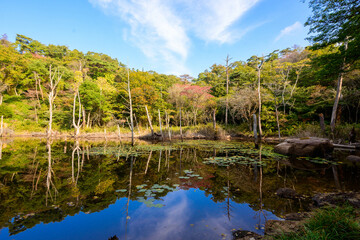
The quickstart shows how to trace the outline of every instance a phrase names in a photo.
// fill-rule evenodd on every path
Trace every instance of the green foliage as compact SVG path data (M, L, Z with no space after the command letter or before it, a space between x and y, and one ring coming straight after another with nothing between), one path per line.
M0 105L0 116L4 116L4 118L12 118L13 116L13 112L11 108L9 106L5 105Z
M289 240L292 239L313 239L344 240L351 240L360 238L360 227L359 223L355 218L356 215L353 208L349 206L342 206L344 207L327 208L321 209L316 212L304 225L304 229L298 233L284 234L280 236L276 236L275 239Z
M326 123L330 117L335 94L335 81L342 65L343 49L341 44L335 45L335 35L324 45L320 49L295 47L275 51L264 57L253 56L246 61L235 61L228 66L229 80L229 95L226 97L226 66L214 63L210 68L199 74L196 79L185 75L181 77L129 69L130 88L136 125L142 130L148 123L145 107L147 106L152 123L157 130L159 124L158 111L160 110L162 125L166 126L165 113L169 115L169 123L175 133L179 133L180 108L182 112L182 126L189 134L202 133L207 136L217 135L221 138L225 136L223 129L215 131L211 127L214 111L218 125L224 122L226 105L229 106L227 132L252 136L252 115L258 113L258 74L260 74L260 88L262 108L262 127L264 136L278 135L276 109L278 113L281 135L292 135L305 123L318 122L318 114L324 114ZM62 79L59 84L55 101L53 120L55 129L63 131L72 131L72 115L74 93L79 90L81 103L83 110L80 123L86 125L85 132L103 131L104 127L113 127L125 121L124 131L128 131L126 120L129 116L129 108L127 87L128 71L125 65L105 54L92 52L83 53L75 49L71 50L61 45L45 45L27 36L18 35L14 44L3 38L0 43L0 95L4 97L0 112L5 117L8 127L16 131L44 131L49 117L49 71L51 65L53 71L57 70ZM359 70L360 62L352 57L351 67L344 74L344 92L340 104L343 110L341 117L342 123L355 123L359 121ZM341 8L333 13L328 12L331 2L310 0L311 7L325 6L326 14L331 14L329 20L331 24L337 15L344 17L337 27L346 25L347 32L351 31L349 42L354 47L356 42L358 30L349 26L356 26L358 19L348 18L359 5L348 1L340 4L337 0L333 3ZM308 23L316 34L314 29L321 30L317 25L322 17L316 9L314 15ZM336 28L337 33L344 30ZM349 19L347 25L343 19ZM339 132L338 136L345 135Z

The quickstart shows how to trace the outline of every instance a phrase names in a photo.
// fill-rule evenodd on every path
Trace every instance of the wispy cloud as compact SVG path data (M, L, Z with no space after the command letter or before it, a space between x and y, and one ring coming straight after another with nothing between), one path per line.
M281 30L280 34L276 37L274 41L276 42L278 41L285 36L289 35L296 31L301 29L302 28L302 24L298 21L293 24L289 26L288 26Z
M127 38L145 54L150 60L162 63L171 72L177 74L189 72L186 67L186 62L191 46L191 35L197 38L207 42L213 41L221 44L233 42L242 37L248 31L252 29L251 27L244 29L231 29L232 25L261 0L174 0L170 1L160 0L88 0L94 5L99 7L106 12L118 16L129 25L130 29Z

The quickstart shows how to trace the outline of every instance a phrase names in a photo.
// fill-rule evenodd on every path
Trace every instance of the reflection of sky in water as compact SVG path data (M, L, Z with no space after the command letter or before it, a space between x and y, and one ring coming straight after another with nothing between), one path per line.
M160 202L154 202L166 205L161 208L148 207L144 204L134 201L130 201L129 212L130 219L128 221L126 231L126 205L127 199L123 198L118 201L103 211L89 214L81 213L71 216L66 217L64 221L55 223L43 224L39 224L32 228L13 236L9 236L8 229L2 229L0 233L0 239L53 239L107 239L115 234L121 239L141 239L154 239L158 240L167 239L175 240L180 239L222 239L221 234L226 234L227 239L231 239L231 230L240 228L261 233L264 231L255 229L261 217L261 224L265 224L264 215L251 209L247 204L240 204L230 201L232 207L231 216L231 222L227 217L226 202L215 203L200 190L191 189L187 191L182 190L171 192ZM270 212L264 211L267 219L277 219L277 217Z

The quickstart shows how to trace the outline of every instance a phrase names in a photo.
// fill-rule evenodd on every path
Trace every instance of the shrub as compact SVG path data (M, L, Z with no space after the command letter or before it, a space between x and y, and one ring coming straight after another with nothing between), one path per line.
M316 212L314 216L309 219L304 225L304 230L298 233L286 234L281 235L274 238L276 239L290 240L295 239L315 239L338 240L349 240L360 239L360 227L359 222L356 221L355 217L356 215L353 208L349 206L344 206L342 207L330 208L326 208L320 209Z

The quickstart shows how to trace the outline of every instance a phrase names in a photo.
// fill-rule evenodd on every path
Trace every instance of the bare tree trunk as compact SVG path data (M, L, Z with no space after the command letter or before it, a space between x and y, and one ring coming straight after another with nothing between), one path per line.
M74 95L73 108L73 125L75 129L75 137L77 138L80 132L80 131L81 123L80 125L81 119L82 107L80 99L80 96L78 91L76 91ZM76 109L76 98L78 98L78 106L79 110L78 115L78 119L76 123L76 119L75 115Z
M258 145L258 141L257 128L257 119L256 114L253 114L253 127L254 137L255 147L259 146Z
M50 63L49 70L50 89L50 90L48 98L49 98L49 121L48 128L47 137L51 137L52 131L53 112L53 104L55 99L57 95L57 93L56 89L62 77L62 74L60 74L57 68L53 73L52 70L52 66ZM55 79L55 76L57 76L57 79Z
M90 116L91 112L88 112L88 117L86 127L88 127L86 128L91 127L90 124Z
M3 114L1 117L1 124L0 128L1 126L0 131L0 137L2 137L4 132L3 127Z
M180 136L182 141L183 141L182 128L182 109L180 106L180 112L179 116L180 120Z
M259 140L261 140L262 136L261 119L261 107L262 109L261 100L261 70L263 63L262 61L258 67L257 66L258 74L258 96L259 112L258 117L259 133Z
M288 68L284 81L284 83L282 93L282 102L284 110L284 114L286 114L286 106L287 102L285 102L285 93L287 85L287 81L289 76L290 70L290 68Z
M346 57L344 57L343 62L342 68L340 73L339 74L337 86L337 91L336 95L335 100L332 111L331 121L330 125L332 133L334 133L335 125L336 121L337 111L341 93L342 87L343 78L344 72L346 65ZM345 54L346 52L348 47L348 43L346 40L345 45Z
M325 135L325 127L324 116L321 112L319 115L320 121L320 125L322 132L323 135Z
M140 131L138 121L137 120L135 112L134 114L134 118L136 125L138 133L138 135L140 135Z
M134 144L134 132L133 115L133 111L132 102L130 86L130 82L129 69L127 69L128 71L128 77L127 88L129 99L130 116L131 130L131 135L132 143L132 147Z
M226 62L226 101L225 122L226 127L228 123L228 113L229 103L228 99L229 83L229 62L231 59L230 60L229 55L227 55Z
M163 139L162 124L161 113L160 115L160 110L158 109L159 123L159 125L161 137L162 141Z
M276 119L278 131L278 135L279 139L281 138L280 129L279 120L278 107L276 103L275 106Z
M86 114L84 106L82 109L83 109L83 118L82 127L85 128L86 126Z
M168 136L170 141L171 141L171 137L170 122L170 117L166 110L165 111L165 115L166 123L168 131Z
M40 103L38 91L38 77L36 72L34 70L33 72L35 80L35 87L36 95L39 106L40 106Z
M47 132L48 130L47 135L47 137L50 137L52 132L52 125L53 109L53 102L50 96L50 93L49 96L49 122Z
M150 118L147 106L145 106L146 114L147 112L147 117L151 132L152 137L154 137L154 132L153 127L151 122L151 118Z

